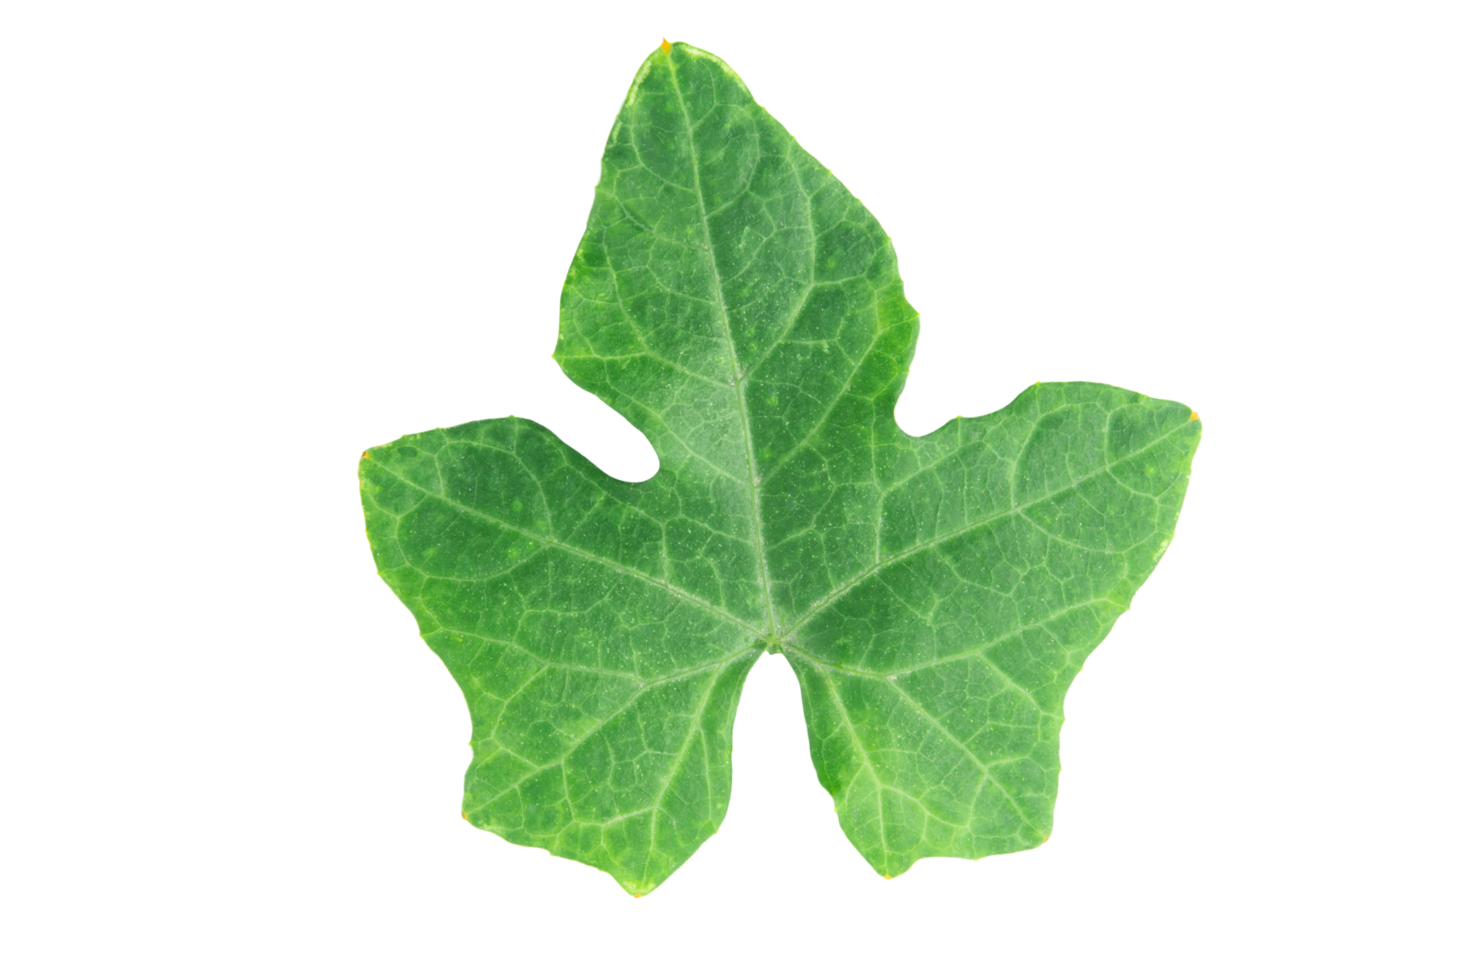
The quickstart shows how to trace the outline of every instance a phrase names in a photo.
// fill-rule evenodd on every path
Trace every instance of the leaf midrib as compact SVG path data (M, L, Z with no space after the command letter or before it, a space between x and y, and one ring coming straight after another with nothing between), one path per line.
M679 74L671 55L667 55L672 83L685 123L694 181L694 188L703 230L706 254L714 281L717 307L728 347L731 366L731 378L740 415L747 458L747 480L750 491L758 576L767 614L767 638L774 636L776 621L774 612L756 472L755 454L745 394L745 375L741 370L729 322L728 310L724 298L722 281L715 255L708 220L709 213L704 200L694 128L679 80Z

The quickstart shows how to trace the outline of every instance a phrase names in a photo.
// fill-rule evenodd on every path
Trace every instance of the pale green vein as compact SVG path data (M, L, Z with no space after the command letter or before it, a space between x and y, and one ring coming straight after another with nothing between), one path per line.
M675 755L667 776L656 797L653 806L655 811L654 822L654 831L650 844L649 856L645 863L643 873L645 877L654 852L657 846L657 813L662 811L664 801L680 770L697 734L702 741L704 737L702 729L703 716L715 688L718 684L723 671L716 673L711 677L698 706L692 716L689 730L679 750Z
M445 495L430 490L379 464L372 464L382 469L397 480L466 514L594 563L600 564L664 590L672 596L696 606L753 634L760 635L760 630L736 618L729 613L667 582L603 557L549 537L542 536L460 503Z
M936 547L950 540L983 528L1076 488L1077 484L1108 471L1113 467L1143 454L1190 424L1187 422L1165 433L1138 450L1111 461L1094 472L1075 479L1073 483L980 520L913 546L897 553L863 571L814 604L809 610L778 637L778 642L784 642L814 616L847 594L856 586L881 570L920 552Z
M990 650L1035 629L1044 629L1052 623L1082 609L1101 604L1117 608L1116 604L1106 598L1094 598L1066 607L1043 619L1032 622L990 640L976 648L914 664L892 668L888 674L836 664L818 657L809 651L804 652L807 657L836 671L893 682L901 677L957 662L979 658L1001 677L1008 687L1023 695L1044 714L1055 717L1054 713L1046 711L1036 699L1032 692L1018 683L986 654Z
M854 358L852 367L837 396L833 398L823 413L809 429L803 438L768 468L767 475L773 477L785 467L804 448L810 446L813 438L817 436L850 388L851 384L865 364L883 334L875 332L867 348L858 357Z
M984 777L1001 792L1018 817L1040 837L1045 835L1032 822L1009 791L992 773L987 765L961 740L898 685L888 685L909 707L947 740L961 750L977 766ZM821 663L795 645L787 645L782 649L789 649L815 666L822 667ZM840 706L842 701L841 696L828 679L828 686ZM844 707L842 712L851 732L853 727Z
M877 805L877 820L881 845L883 850L886 869L890 853L886 838L886 822L884 816L882 797L885 785L873 764L866 747L858 735L847 712L845 704L828 674L819 662L809 657L803 657L815 668L814 672L823 679L847 729L854 746L863 760L863 765L873 780ZM850 793L851 783L846 789ZM800 651L794 651L801 657Z
M714 281L720 320L728 346L733 378L738 379L741 373L724 297L724 289L714 252L713 241L708 222L708 213L703 194L697 147L685 97L679 82L677 69L670 70L673 87L679 101L686 127L694 185L710 269ZM749 474L752 517L757 556L757 571L768 614L767 636L774 632L776 620L772 600L755 465L755 451L752 439L743 383L737 380L734 388L745 440Z
M537 766L507 786L499 793L485 801L479 808L489 805L515 790L537 774L564 764L573 752L631 707L641 698L657 688L690 675L718 669L745 656L757 655L759 651L753 648L747 648L723 660L695 669L669 675L654 682L645 684L606 716L571 742L562 753L548 762ZM497 749L505 751L497 742Z

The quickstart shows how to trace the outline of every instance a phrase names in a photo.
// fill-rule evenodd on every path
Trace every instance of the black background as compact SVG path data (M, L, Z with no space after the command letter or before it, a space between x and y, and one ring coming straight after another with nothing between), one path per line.
M1168 890L1214 860L1217 765L1204 760L1196 702L1217 671L1222 594L1210 571L1229 543L1219 529L1227 494L1213 489L1229 449L1216 420L1255 388L1241 345L1252 345L1244 288L1258 260L1235 246L1251 219L1251 156L1233 139L1241 101L1226 78L1158 85L1158 75L1122 62L1063 79L1042 62L1029 72L999 71L953 59L888 59L857 66L851 53L751 37L731 44L695 36L734 63L762 101L869 205L896 239L911 301L924 313L919 355L897 416L908 432L923 433L952 416L994 410L1035 379L1094 379L1188 401L1211 423L1175 549L1071 691L1057 834L1041 851L980 862L926 861L896 883L880 883L844 842L807 762L794 679L779 658L765 658L750 679L736 733L736 798L724 830L650 900L661 907L712 907L753 891L766 908L857 903L876 915L892 905L948 902L957 893L1101 903L1118 887ZM585 218L602 139L631 72L658 36L592 32L477 51L349 48L327 69L301 68L290 111L269 122L270 141L252 149L271 188L290 180L294 239L274 273L310 287L313 317L332 325L332 350L297 361L293 383L312 404L332 464L323 472L323 502L342 567L330 575L355 679L340 715L341 735L362 755L347 762L351 817L374 873L413 887L463 875L466 903L485 890L528 905L553 895L564 908L608 911L633 906L595 872L499 841L458 820L468 721L459 694L372 570L361 534L352 467L361 448L413 430L510 413L541 420L615 476L641 480L655 470L648 444L605 406L568 383L551 362L558 287Z

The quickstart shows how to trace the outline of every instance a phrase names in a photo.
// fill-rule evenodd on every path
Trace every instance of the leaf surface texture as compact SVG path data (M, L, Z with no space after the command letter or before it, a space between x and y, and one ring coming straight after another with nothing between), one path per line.
M1173 535L1201 425L1188 407L1095 383L1035 384L998 413L955 420L919 439L902 432L893 415L916 344L919 317L905 299L893 246L874 217L757 103L731 69L709 53L679 43L654 52L640 69L607 142L593 208L563 289L556 356L566 374L642 429L659 455L659 473L637 485L612 479L537 423L506 417L413 435L365 453L359 470L370 541L380 571L466 694L474 730L463 812L476 827L604 869L632 894L651 892L716 831L728 807L732 725L743 680L762 650L785 654L800 680L813 762L848 837L878 873L894 876L924 856L977 857L1034 847L1050 835L1057 785L1063 694L1157 562Z

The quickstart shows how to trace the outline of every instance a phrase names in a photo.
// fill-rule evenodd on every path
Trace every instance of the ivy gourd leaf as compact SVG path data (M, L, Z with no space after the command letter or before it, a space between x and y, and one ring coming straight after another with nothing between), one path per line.
M699 48L664 43L641 66L608 138L591 216L564 284L556 357L567 376L632 421L654 445L661 468L645 483L616 481L535 422L503 417L410 436L364 453L359 470L369 538L379 570L465 693L474 729L462 811L471 824L607 871L631 894L649 893L721 825L731 789L731 729L743 681L761 651L784 654L799 678L814 764L849 839L879 874L898 875L924 856L978 857L1035 847L1049 837L1057 788L1063 697L1070 682L1159 560L1172 536L1201 429L1189 407L1098 384L1037 384L991 416L956 419L923 438L906 435L893 417L918 337L918 315L905 299L892 244L874 217L758 104L729 66Z

